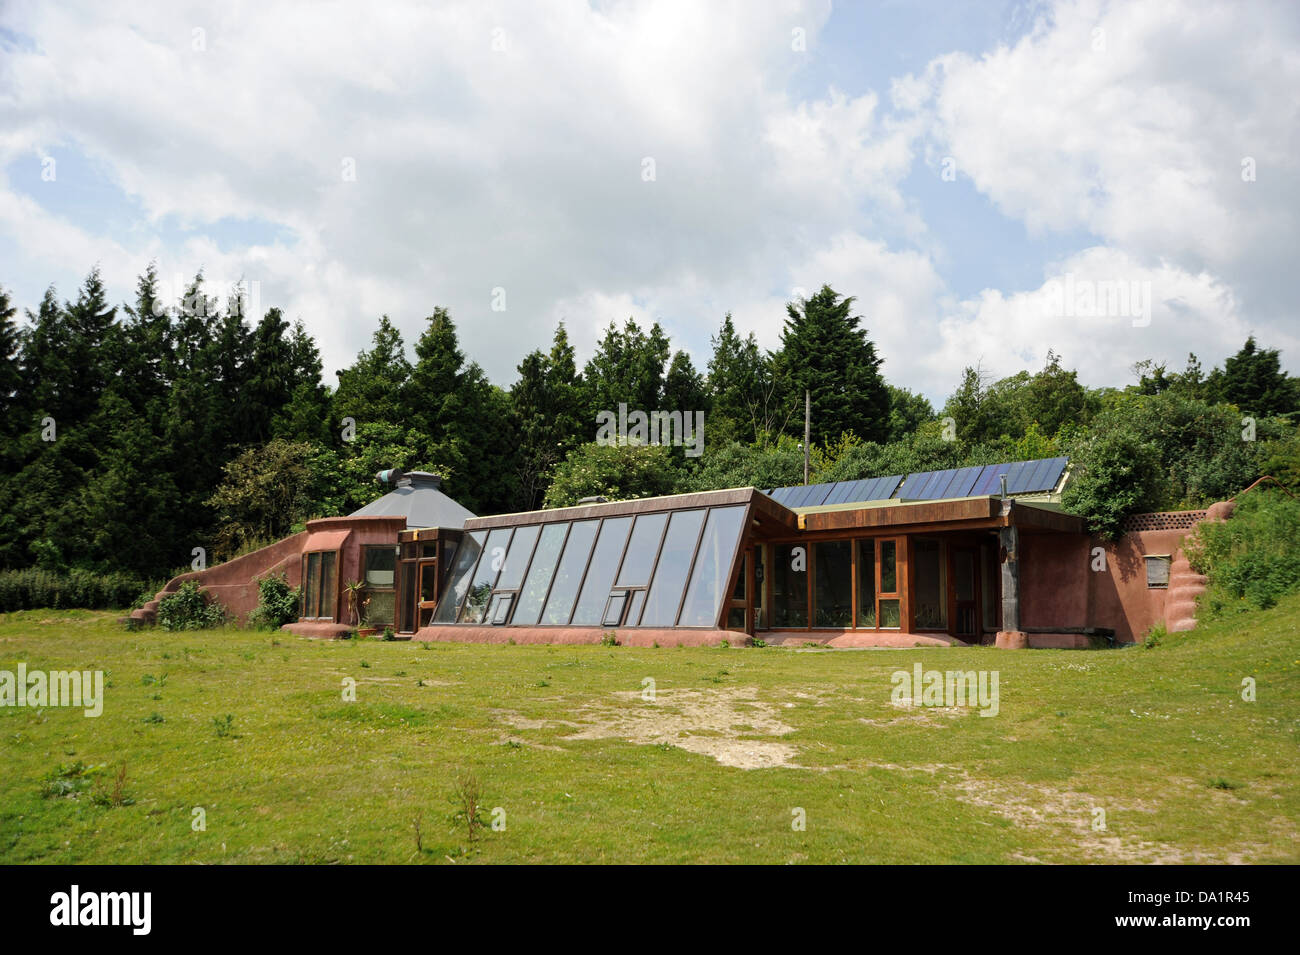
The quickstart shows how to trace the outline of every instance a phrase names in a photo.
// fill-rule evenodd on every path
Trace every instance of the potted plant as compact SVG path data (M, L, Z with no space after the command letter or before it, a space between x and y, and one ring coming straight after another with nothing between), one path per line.
M378 628L370 625L368 609L370 602L370 596L365 596L360 602L360 625L357 630L358 637L363 638L368 638L373 636L378 632Z
M347 595L349 621L354 627L361 624L361 614L360 610L361 596L365 588L364 582L360 580L345 581L344 588Z

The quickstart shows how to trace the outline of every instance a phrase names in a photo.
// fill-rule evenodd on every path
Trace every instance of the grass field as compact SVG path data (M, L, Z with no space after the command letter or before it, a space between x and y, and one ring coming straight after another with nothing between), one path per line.
M107 683L102 717L89 719L76 709L0 707L0 863L441 862L1298 862L1300 854L1300 595L1270 611L1164 639L1160 647L1104 651L677 649L432 645L377 641L328 643L256 631L125 632L110 613L31 611L0 617L0 669L102 669ZM999 712L989 719L968 708L907 707L891 703L891 674L920 662L926 669L998 671ZM483 826L471 831L463 805L476 780ZM356 680L356 702L343 702L344 678ZM1241 698L1244 678L1256 680L1256 701ZM643 700L646 678L654 680L655 701Z

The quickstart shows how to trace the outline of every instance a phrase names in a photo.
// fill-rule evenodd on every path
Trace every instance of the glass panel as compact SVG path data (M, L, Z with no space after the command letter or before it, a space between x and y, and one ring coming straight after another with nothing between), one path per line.
M880 544L880 553L881 593L897 593L896 543L894 540L882 540Z
M524 583L516 603L513 621L516 625L534 625L538 623L543 605L568 528L568 523L547 524L543 529Z
M744 517L745 508L741 505L711 509L699 547L690 584L678 624L684 626L713 627L717 625L720 610L733 567L733 560Z
M744 631L747 629L745 619L746 610L742 607L733 607L728 610L726 629Z
M388 546L369 546L364 548L364 557L365 561L364 578L366 584L373 587L389 588L394 586L397 556L396 548Z
M626 619L626 626L637 626L646 595L646 590L638 590L632 592L631 603Z
M737 600L745 600L748 580L748 554L741 554L740 568L732 595L732 599Z
M984 630L997 630L996 584L994 575L1000 572L996 560L996 550L988 544L982 544L981 549L984 572L981 579L981 587L983 599L982 616Z
M555 578L541 620L544 624L561 625L568 624L598 528L599 520L590 520L573 523L561 557L555 571Z
M481 554L486 535L485 531L474 531L464 537L448 578L448 585L439 602L433 619L433 623L451 623L455 621L459 606L469 587L470 578Z
M366 592L366 598L369 602L366 609L366 618L369 626L382 628L394 625L396 609L396 593L392 590L385 590L375 591L371 590Z
M404 542L400 545L403 559L413 559L417 557L419 545L415 542Z
M858 597L858 614L857 627L874 628L876 624L875 573L874 551L875 545L873 540L859 540L857 553Z
M599 626L609 596L615 573L632 525L632 517L608 518L603 522L579 600L574 611L572 621L573 626Z
M516 590L522 580L533 548L541 529L539 525L521 527L516 530L496 584L496 590Z
M649 590L640 625L647 627L673 627L682 596L699 532L705 518L705 509L674 512L670 517L652 583Z
M304 599L304 617L314 618L318 615L319 601L319 575L320 553L310 553L305 556L304 561L303 587Z
M437 554L437 541L430 541L428 542L423 542L421 546L421 556L425 558L436 558Z
M975 597L974 566L974 554L967 550L959 550L954 555L954 586L956 599L963 602L974 601Z
M916 625L918 629L947 629L947 602L945 581L946 569L944 565L942 543L936 539L918 538L913 541L914 574L916 607Z
M652 570L659 543L668 515L663 513L637 516L634 527L617 581L617 587L644 587L647 583Z
M419 601L435 601L437 597L438 567L437 562L425 562L420 564L420 588Z
M901 625L900 599L896 598L883 598L879 600L880 608L880 629L898 629Z
M486 619L491 625L502 625L507 622L511 606L515 598L514 593L498 593L493 598Z
M321 584L319 612L318 616L323 619L334 620L336 605L336 593L335 570L336 554L332 552L321 553L321 568L320 572Z
M846 628L852 626L852 544L847 541L814 543L814 604L815 626L821 628Z
M628 599L628 591L616 591L609 596L607 605L602 622L602 626L615 627L620 624L624 607Z
M771 568L773 609L772 627L801 628L808 626L807 587L807 544L779 544L774 546L773 563Z
M496 579L505 559L513 529L509 528L497 528L489 532L484 548L482 556L474 573L465 602L458 619L459 623L476 624L482 623Z
M401 618L399 628L401 632L409 633L415 631L415 606L418 596L416 592L417 565L412 562L402 563L401 572Z

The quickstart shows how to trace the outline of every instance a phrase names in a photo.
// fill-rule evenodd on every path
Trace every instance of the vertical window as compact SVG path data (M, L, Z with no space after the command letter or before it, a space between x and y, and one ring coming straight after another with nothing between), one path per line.
M335 565L336 559L336 552L312 552L303 556L303 617L309 619L334 620L336 601Z
M847 541L814 543L814 602L815 626L821 628L849 628L852 624L852 544Z
M746 509L742 506L711 508L695 558L690 582L678 622L678 626L709 627L717 626L723 600L730 582L733 560Z
M947 605L946 570L943 546L939 540L931 538L917 538L913 540L915 610L916 625L918 629L947 629Z
M631 516L605 519L602 524L589 568L572 619L572 626L594 626L602 624L611 589L628 537L632 522Z
M777 628L806 628L808 624L808 603L807 544L779 544L774 546L773 563L771 568L773 613L772 625Z
M401 591L402 597L399 626L399 632L410 633L415 630L417 596L415 594L417 570L417 564L413 561L404 561L401 566Z
M514 610L513 622L518 625L534 625L538 623L566 536L569 527L568 523L547 524L543 529Z
M396 619L396 577L398 548L394 545L366 546L362 549L365 590L364 600L369 601L366 605L366 620L369 626L382 627L394 626Z
M548 625L564 625L568 624L587 565L589 556L598 530L599 520L588 520L573 523L555 574L541 622Z
M857 541L858 610L857 627L873 629L876 627L875 544L874 540L868 539Z
M878 540L879 591L877 609L878 629L901 629L901 600L899 592L897 559L898 553L898 542L892 539Z
M671 513L657 564L639 624L644 627L672 627L676 619L699 534L705 518L705 510L699 509Z

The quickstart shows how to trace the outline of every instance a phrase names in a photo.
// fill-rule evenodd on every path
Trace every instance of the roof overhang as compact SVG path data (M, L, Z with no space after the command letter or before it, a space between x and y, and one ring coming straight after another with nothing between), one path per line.
M465 531L610 517L733 505L751 505L751 519L774 531L781 529L794 532L798 527L797 515L753 487L748 487L578 506L473 518L465 521Z

